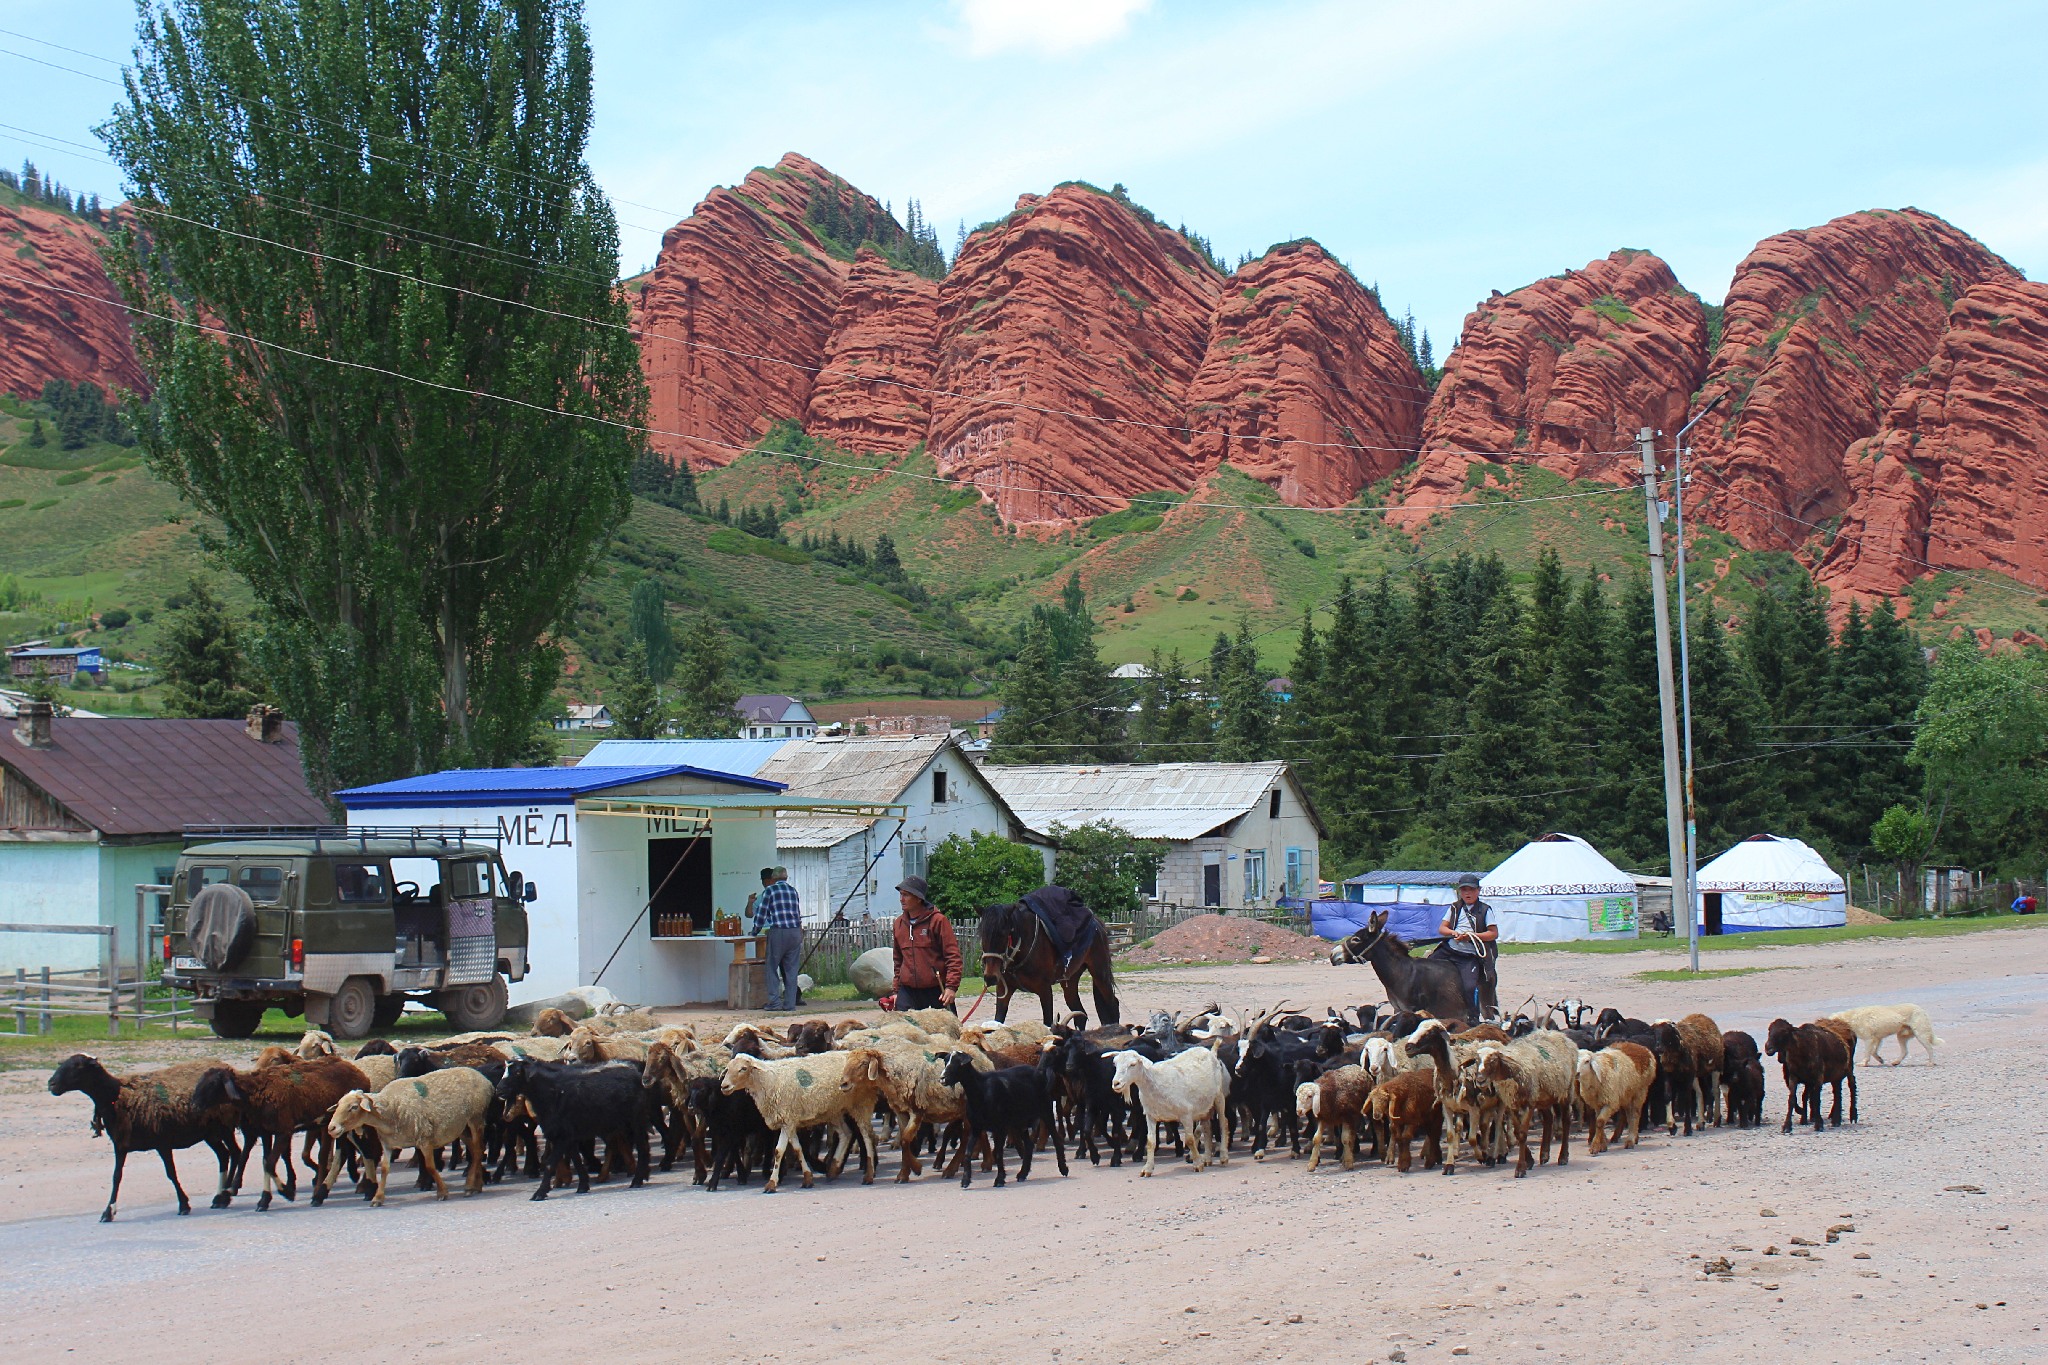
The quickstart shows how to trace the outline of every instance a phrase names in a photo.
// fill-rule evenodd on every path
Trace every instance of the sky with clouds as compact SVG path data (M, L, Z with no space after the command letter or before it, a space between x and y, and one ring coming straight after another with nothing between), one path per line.
M1689 287L1714 300L1757 239L1860 208L1915 205L1950 218L2036 278L2048 278L2048 87L2038 68L2048 44L2048 5L1987 0L1827 3L1660 0L1400 0L749 0L588 0L599 102L589 159L618 208L627 271L652 261L662 232L710 188L797 149L898 208L918 197L950 250L956 223L978 224L1066 178L1122 184L1163 219L1203 232L1228 261L1291 237L1314 236L1447 345L1475 301L1627 246L1659 252ZM36 140L89 141L113 88L8 54L25 53L100 76L114 67L0 32L0 159L31 157L80 189L118 192L111 166ZM130 0L0 0L0 28L119 60L129 52L134 10Z

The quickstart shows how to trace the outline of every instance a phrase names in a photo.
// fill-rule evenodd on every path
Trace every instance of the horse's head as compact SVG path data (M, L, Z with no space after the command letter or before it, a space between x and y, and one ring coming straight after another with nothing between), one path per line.
M1023 917L1028 913L1017 903L987 905L982 907L979 924L979 935L982 954L984 977L990 980L996 979L1004 962L1012 951L1019 934Z
M1339 942L1329 955L1332 965L1354 964L1366 961L1371 949L1379 938L1386 935L1387 912L1371 913L1365 927Z

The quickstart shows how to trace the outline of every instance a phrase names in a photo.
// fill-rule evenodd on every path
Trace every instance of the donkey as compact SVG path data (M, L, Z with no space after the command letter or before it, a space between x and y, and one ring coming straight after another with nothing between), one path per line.
M1472 1008L1463 993L1461 973L1454 962L1410 957L1410 945L1386 928L1387 916L1384 911L1371 914L1366 927L1337 944L1329 956L1333 965L1369 962L1383 984L1389 1001L1398 1012L1425 1012L1445 1021L1448 1026L1463 1027Z
M993 983L997 993L996 1022L1005 1022L1011 997L1021 989L1039 996L1045 1026L1053 1025L1052 989L1058 983L1071 1014L1085 1016L1077 987L1082 970L1088 971L1099 1024L1119 1024L1121 1007L1115 990L1109 934L1097 917L1089 947L1063 969L1053 938L1037 915L1021 903L984 906L979 924L984 978Z

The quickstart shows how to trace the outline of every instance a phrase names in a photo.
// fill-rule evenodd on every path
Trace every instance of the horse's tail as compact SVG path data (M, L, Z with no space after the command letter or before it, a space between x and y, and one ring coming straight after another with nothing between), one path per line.
M1096 927L1096 946L1091 956L1090 969L1091 983L1097 1018L1101 1024L1114 1025L1120 1023L1120 1005L1113 978L1113 962L1107 930L1098 919Z

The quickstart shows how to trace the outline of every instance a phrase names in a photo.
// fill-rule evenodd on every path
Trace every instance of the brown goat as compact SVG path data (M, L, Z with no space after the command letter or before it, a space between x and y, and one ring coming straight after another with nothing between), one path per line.
M1317 1126L1312 1143L1308 1170L1318 1169L1325 1139L1335 1132L1340 1142L1340 1158L1343 1169L1349 1171L1355 1167L1357 1134L1367 1121L1365 1111L1375 1088L1368 1073L1357 1065L1348 1065L1324 1073L1317 1078L1314 1108Z
M1368 1115L1377 1132L1383 1162L1391 1161L1402 1174L1411 1169L1411 1143L1418 1134L1424 1139L1423 1162L1425 1170L1442 1162L1443 1111L1436 1095L1436 1082L1432 1071L1419 1069L1401 1072L1372 1089L1368 1104Z

